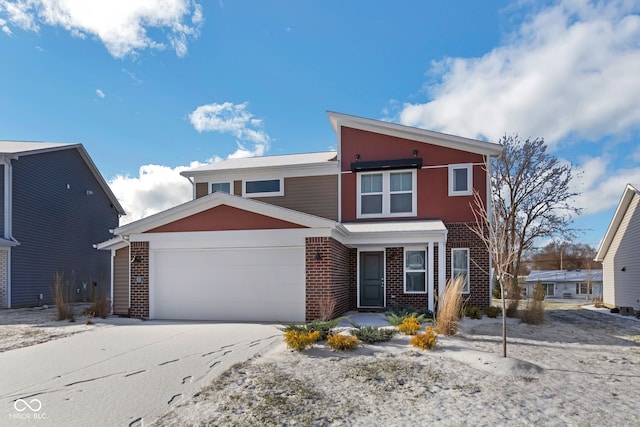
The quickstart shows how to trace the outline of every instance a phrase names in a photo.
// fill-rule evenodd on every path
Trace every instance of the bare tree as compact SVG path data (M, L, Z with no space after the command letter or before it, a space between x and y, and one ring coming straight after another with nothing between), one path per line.
M572 199L579 194L572 191L569 186L573 178L573 170L570 164L562 162L547 152L547 147L543 139L538 138L521 141L517 135L505 136L499 141L504 147L503 154L493 163L491 171L491 183L492 203L495 214L499 216L499 223L505 234L504 248L511 258L506 273L510 278L511 283L509 297L516 299L515 307L510 306L511 316L517 311L517 300L520 296L518 279L524 252L532 247L536 239L558 236L571 237L574 231L570 226L574 215L579 214L581 210L572 204Z
M597 252L592 246L582 243L574 243L555 239L543 247L532 251L526 256L529 258L528 262L533 270L564 270L595 269L601 267L601 263L593 261Z
M491 257L491 263L496 280L499 284L501 293L502 315L502 356L507 358L506 294L507 281L511 281L512 277L509 272L517 254L509 247L509 229L508 225L504 220L504 213L500 211L500 207L494 208L490 206L486 206L482 198L477 191L474 191L474 200L471 206L474 217L474 223L468 226L470 229L483 243Z

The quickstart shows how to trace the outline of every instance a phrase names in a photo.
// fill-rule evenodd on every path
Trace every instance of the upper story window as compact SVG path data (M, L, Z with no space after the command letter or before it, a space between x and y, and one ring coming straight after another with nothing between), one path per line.
M469 248L453 248L451 251L451 277L455 279L456 277L460 276L464 279L465 283L463 290L463 293L470 293L470 284L469 275L470 267Z
M363 172L358 174L357 211L357 218L405 216L416 216L416 170L407 171L389 171Z
M268 180L258 180L244 181L243 186L243 196L249 197L253 196L255 197L278 196L284 195L283 183L283 179L272 179Z
M232 194L231 189L231 183L229 182L221 182L217 183L211 183L211 193L216 192L222 192L230 194Z
M448 174L449 190L448 192L449 196L468 196L473 194L473 164L453 164L448 166Z

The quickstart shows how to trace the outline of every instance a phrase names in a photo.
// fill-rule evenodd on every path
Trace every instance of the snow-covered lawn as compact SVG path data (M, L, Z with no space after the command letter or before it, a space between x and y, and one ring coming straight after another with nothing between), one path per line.
M640 378L640 324L637 320L612 316L564 304L549 304L546 323L538 326L523 324L509 318L508 359L501 358L501 319L463 320L461 335L450 338L440 337L440 347L435 351L420 351L408 346L408 337L398 336L385 345L366 345L351 353L335 353L320 344L303 353L291 352L281 342L265 355L233 367L190 400L179 405L158 421L157 425L179 426L186 425L336 425L451 425L509 425L640 425L638 382Z

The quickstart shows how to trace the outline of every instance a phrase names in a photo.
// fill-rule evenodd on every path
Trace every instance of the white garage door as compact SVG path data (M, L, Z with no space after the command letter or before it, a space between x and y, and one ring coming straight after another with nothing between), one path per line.
M305 317L305 262L304 247L291 248L252 248L176 250L157 250L151 252L150 314L152 318L161 319L250 321L303 321Z

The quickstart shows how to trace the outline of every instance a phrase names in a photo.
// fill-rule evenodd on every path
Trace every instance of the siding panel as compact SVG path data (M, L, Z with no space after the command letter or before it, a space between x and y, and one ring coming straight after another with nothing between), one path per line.
M208 183L204 182L200 183L196 183L196 198L198 198L203 197L207 195L209 191L208 187Z
M640 311L640 271L638 271L638 249L640 245L640 196L634 195L615 235L603 264L604 272L604 293L603 298L605 303L617 306L629 306ZM624 266L626 271L621 271Z
M253 198L264 202L310 214L337 221L338 217L338 197L337 193L338 183L338 179L337 175L327 175L323 176L299 177L284 178L284 196L275 197Z
M5 212L4 211L4 171L5 165L0 165L0 237L11 237L9 236L5 236L4 221Z
M129 315L129 309L129 246L116 250L116 255L114 259L114 289L113 312L114 314L123 315Z
M110 280L111 254L107 251L95 250L92 245L112 237L108 230L118 227L118 213L76 149L67 149L57 151L25 156L13 161L13 235L21 244L12 249L12 305L16 307L34 305L40 303L49 304L53 303L53 280L55 272L62 272L77 300L89 300L96 291L103 295L110 295ZM38 294L43 294L43 300L39 301ZM93 282L99 284L95 288Z

